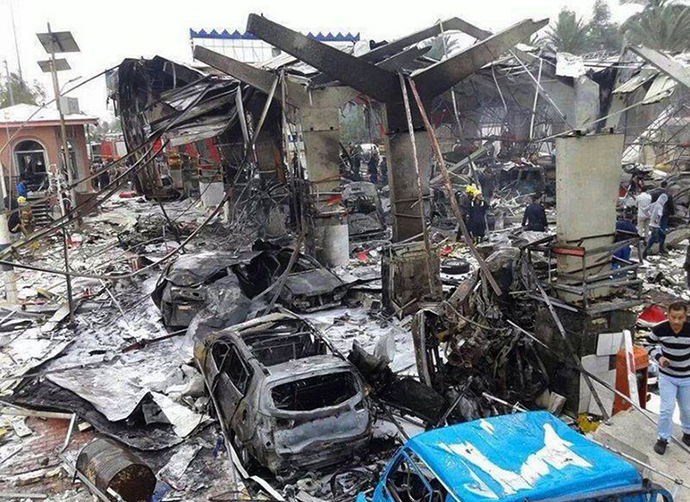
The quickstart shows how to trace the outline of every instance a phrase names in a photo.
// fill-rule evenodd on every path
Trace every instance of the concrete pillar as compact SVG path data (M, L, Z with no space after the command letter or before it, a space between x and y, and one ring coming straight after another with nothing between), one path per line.
M420 214L419 191L413 151L405 111L401 103L386 105L386 146L393 227L392 244L384 249L382 257L383 306L401 316L418 311L420 303L427 301L439 301L442 297L439 259L435 253L429 261L422 235L426 219ZM422 188L424 215L428 215L432 148L427 133L419 124L420 120L414 102L411 103L414 129L412 136L416 144L417 158Z
M557 239L560 246L577 246L580 240L586 237L606 235L605 237L590 238L582 241L582 246L586 249L594 249L613 244L613 235L616 223L616 206L620 180L621 160L624 136L616 134L597 135L557 138L556 145ZM581 277L582 261L581 257L558 255L558 275L575 274ZM586 265L587 269L586 276L594 275L610 267L610 260L595 266L602 258L602 254L587 256ZM591 292L588 296L592 298L605 295L609 291L603 287ZM570 280L559 277L559 282L566 284L578 284L575 280ZM575 298L563 292L562 297L567 301Z
M398 242L418 236L415 240L421 240L424 220L421 216L418 201L418 186L410 135L406 133L394 133L389 135L387 144L389 180L393 226L393 242ZM422 182L422 195L424 199L425 214L427 213L429 189L430 167L430 157L431 151L428 136L425 131L414 133L417 151L420 174Z
M386 146L393 228L392 242L396 243L417 236L414 240L421 241L424 221L420 214L417 175L414 156L405 109L402 103L396 102L386 104L385 124L386 130ZM429 185L432 155L431 146L416 105L412 99L410 104L413 122L413 135L416 146L418 164L422 187L422 195L424 199L424 214L428 215L429 199Z
M308 241L313 248L314 255L322 264L332 267L344 265L349 261L349 235L345 210L341 203L329 204L328 201L340 193L340 169L339 142L340 136L339 115L339 106L343 104L342 100L349 91L344 94L332 89L314 92L310 106L302 106L300 110L302 130L305 149L308 178L312 200L313 222L314 235Z

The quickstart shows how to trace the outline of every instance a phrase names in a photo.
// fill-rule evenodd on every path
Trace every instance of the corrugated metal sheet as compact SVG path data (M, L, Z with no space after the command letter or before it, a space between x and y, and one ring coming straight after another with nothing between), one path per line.
M667 98L672 95L678 83L677 81L666 75L659 74L655 79L648 91L643 102L645 104L650 104L659 102Z
M612 92L615 94L625 94L633 92L653 78L657 76L660 73L656 70L652 69L643 69L637 74L621 85Z

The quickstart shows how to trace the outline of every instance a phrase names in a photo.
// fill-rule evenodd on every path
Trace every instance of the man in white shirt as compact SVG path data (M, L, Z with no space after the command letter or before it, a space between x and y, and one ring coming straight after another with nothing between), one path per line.
M641 187L641 193L636 197L637 212L637 228L640 235L645 241L648 239L649 233L649 226L651 214L652 198L645 188Z

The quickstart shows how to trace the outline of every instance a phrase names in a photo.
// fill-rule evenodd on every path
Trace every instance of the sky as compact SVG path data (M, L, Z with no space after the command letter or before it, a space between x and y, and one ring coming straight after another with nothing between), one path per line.
M494 31L508 27L525 18L542 19L547 17L554 19L565 5L586 18L590 13L595 0L479 0L440 0L415 2L382 0L313 1L223 0L121 0L107 2L76 0L0 0L0 65L6 58L11 72L17 72L17 61L10 12L13 7L22 71L25 80L40 82L52 98L52 84L49 74L42 74L36 62L48 58L35 34L47 31L47 22L51 23L51 31L71 31L82 52L64 55L73 69L59 74L61 84L77 77L87 78L118 64L125 58L151 57L157 55L181 62L191 62L190 29L223 29L245 31L248 14L254 12L296 30L304 32L360 32L363 39L394 39L431 25L441 19L457 16L482 28ZM78 98L83 112L108 120L112 119L112 106L106 106L106 80L102 77L69 94ZM618 5L618 0L609 0L614 20L621 21L634 11L634 7Z

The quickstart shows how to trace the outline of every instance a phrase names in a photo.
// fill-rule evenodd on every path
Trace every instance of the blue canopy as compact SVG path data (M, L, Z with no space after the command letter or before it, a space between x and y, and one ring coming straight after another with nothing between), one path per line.
M537 500L554 497L585 493L621 487L641 486L642 478L633 466L572 430L550 413L540 411L501 416L460 424L423 433L409 440L405 447L418 455L457 499L467 502L494 500L509 501Z

